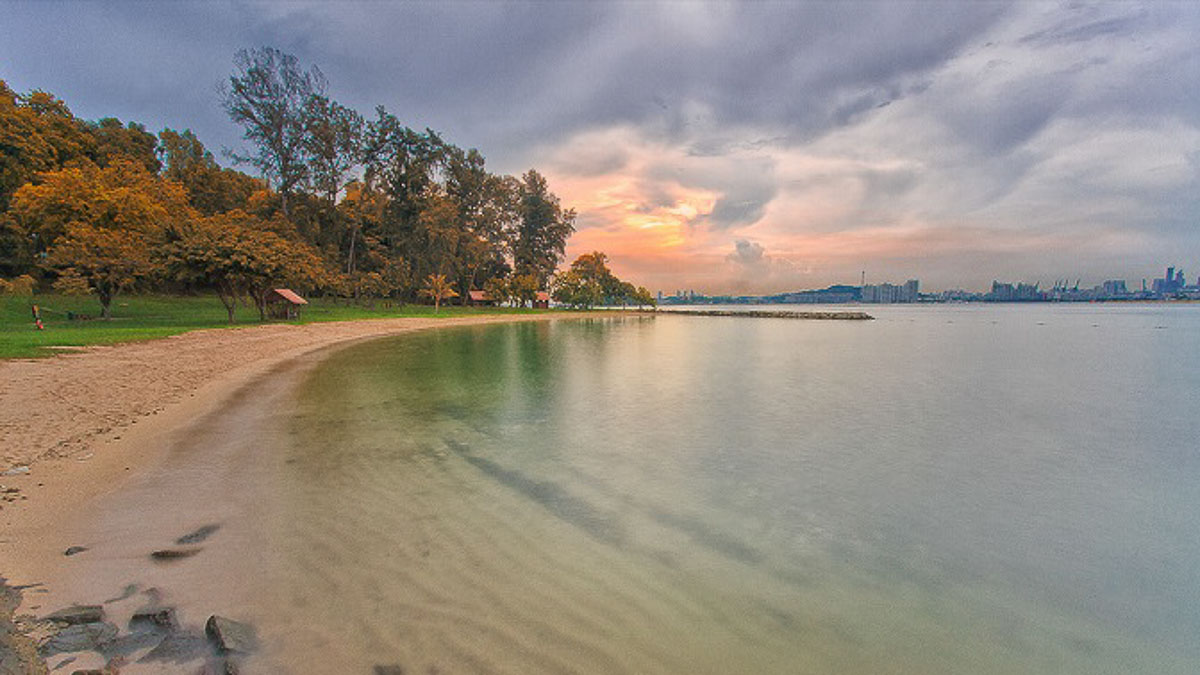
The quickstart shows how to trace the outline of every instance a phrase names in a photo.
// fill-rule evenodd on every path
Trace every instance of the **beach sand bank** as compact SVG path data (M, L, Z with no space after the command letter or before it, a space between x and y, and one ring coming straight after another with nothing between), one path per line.
M158 340L84 349L45 359L0 361L0 527L0 575L13 587L28 586L20 612L39 616L76 600L63 590L81 587L66 554L76 523L87 517L95 504L163 468L170 448L188 428L218 410L244 388L272 372L285 370L289 363L320 360L319 351L361 340L441 327L580 318L583 314L566 313L394 319L288 325L277 324L230 329L202 330Z

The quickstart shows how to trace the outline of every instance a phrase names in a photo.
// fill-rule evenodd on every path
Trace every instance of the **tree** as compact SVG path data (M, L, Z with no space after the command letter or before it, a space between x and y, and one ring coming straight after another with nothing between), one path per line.
M190 219L194 214L189 206L186 193L181 185L148 173L140 163L124 158L117 158L103 170L90 163L41 174L39 184L26 184L14 194L10 211L18 229L29 243L33 257L41 257L72 224L140 233L153 240L167 227L179 221Z
M308 161L308 173L313 188L324 196L330 206L336 205L337 196L347 184L347 177L360 160L364 128L364 120L359 113L343 106L323 95L313 95L308 98L304 109L305 137L304 148Z
M484 157L474 149L466 151L448 145L445 173L445 193L456 206L458 213L457 224L461 231L456 252L457 286L463 294L495 277L506 275L511 269L506 260L511 250L511 236L518 219L515 193L509 180L486 172Z
M378 190L382 197L383 207L377 236L390 255L402 258L409 262L414 278L421 279L430 274L455 273L453 259L458 246L460 225L456 206L438 182L438 176L445 165L447 146L433 131L419 133L400 124L396 118L380 107L377 111L378 118L368 124L364 149L365 164L364 181L367 191Z
M162 166L156 152L157 140L154 135L146 131L144 125L133 122L123 126L119 119L108 117L87 125L96 139L97 163L101 166L107 166L119 157L139 163L150 173L156 174L161 170Z
M73 268L67 268L59 273L58 277L53 283L53 288L55 292L61 295L72 296L86 296L92 294L92 289L87 279L82 276Z
M451 200L436 192L426 197L424 207L419 213L417 219L407 234L404 257L416 262L414 272L419 279L431 274L456 273L459 263L457 256L464 235L455 206Z
M570 269L556 277L553 296L556 301L584 310L601 303L626 305L633 303L640 305L654 305L653 299L644 287L637 287L616 277L607 266L608 259L606 254L597 251L578 256L572 263Z
M578 256L571 264L571 269L580 273L583 278L596 284L603 299L620 301L627 289L622 286L622 282L611 272L607 265L608 259L606 254L597 251ZM632 291L632 285L628 290Z
M258 192L263 192L268 188L265 182L234 170L221 168L200 140L189 130L178 132L168 128L159 133L159 153L165 166L162 174L168 179L181 183L186 188L189 203L203 215L212 215L238 209L249 212L251 197Z
M65 103L46 92L36 90L24 95L16 94L0 79L0 213L8 208L10 199L17 189L29 182L37 173L58 170L73 160L87 160L95 156L95 139L83 122L75 118Z
M426 287L420 290L422 295L433 299L435 306L435 313L437 313L443 300L450 298L457 297L458 295L444 274L430 274L426 280Z
M575 211L562 209L558 198L549 191L545 179L537 171L530 169L522 178L519 190L519 220L514 247L514 260L517 273L534 275L537 279L539 286L545 284L564 255L566 241L574 231Z
M226 309L230 323L234 322L234 312L238 298L249 295L259 312L260 320L266 319L265 294L278 284L307 289L325 282L325 270L320 257L306 244L289 241L265 228L262 222L242 212L236 211L204 219L169 235L169 241L158 250L161 262L168 277L177 282L215 290Z
M516 274L511 277L509 281L509 296L516 302L518 307L524 307L527 303L532 305L536 298L538 292L542 287L538 277L533 274Z
M510 299L509 282L503 277L497 276L488 280L484 285L484 291L488 299L499 305L506 304Z
M633 299L634 303L641 307L647 306L654 307L657 305L655 298L647 288L643 286L638 286L634 292Z
M346 195L338 207L347 230L346 257L346 274L353 274L356 270L358 262L358 243L365 231L369 235L379 232L387 199L380 192L371 189L363 182L352 182L346 188Z
M102 319L111 318L111 301L119 294L151 274L154 267L150 257L150 245L146 235L136 231L95 227L73 222L50 251L46 263L48 267L64 270L85 280L100 301Z
M339 295L359 301L366 299L372 308L375 299L389 297L406 288L409 282L407 266L401 261L387 260L375 270L367 272L359 271L337 275L335 285Z
M600 284L594 279L575 269L571 269L555 277L552 296L556 301L577 309L588 309L602 301L603 297Z
M236 160L250 163L274 184L280 195L284 216L288 214L290 195L308 177L306 111L312 98L324 95L326 84L323 74L315 66L307 71L302 70L297 58L274 48L267 47L262 49L239 50L235 56L235 70L222 94L223 105L232 120L244 128L244 138L256 145L256 153L249 156L234 155Z
M0 296L7 295L18 297L32 297L35 285L35 280L30 275L21 275L11 280L0 279Z

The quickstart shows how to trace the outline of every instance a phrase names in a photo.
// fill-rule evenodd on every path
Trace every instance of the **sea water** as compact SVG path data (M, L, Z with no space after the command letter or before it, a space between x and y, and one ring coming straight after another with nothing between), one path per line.
M407 673L1195 673L1200 651L1200 306L1114 305L962 305L869 307L875 321L827 321L663 315L607 317L438 330L348 346L307 368L270 401L271 410L216 444L254 439L255 517L241 517L237 592L227 612L254 620L266 648L246 664L266 672L370 672L375 665L398 665Z

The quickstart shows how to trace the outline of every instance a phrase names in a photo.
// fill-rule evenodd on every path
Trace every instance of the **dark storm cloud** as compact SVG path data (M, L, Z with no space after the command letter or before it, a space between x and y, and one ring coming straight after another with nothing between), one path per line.
M199 127L224 141L232 141L212 89L227 76L235 49L269 44L290 51L325 70L335 93L366 112L380 102L415 125L429 125L467 136L461 143L491 145L506 153L555 141L579 129L621 121L686 139L692 118L684 103L703 100L716 124L765 125L804 138L847 120L854 109L875 106L901 94L907 79L939 64L1002 14L1002 4L885 3L866 5L767 3L678 5L581 3L296 4L80 3L17 3L8 6L3 52L9 76L23 86L52 88L89 113L148 117L175 125Z
M681 208L681 195L710 204L688 221L694 229L718 234L723 248L752 228L773 228L767 245L775 253L785 233L852 233L894 222L945 230L962 223L989 231L1124 229L1147 258L1181 248L1200 257L1195 157L1200 156L1200 47L1200 10L1188 3L920 2L588 3L185 3L17 2L0 6L0 75L19 91L42 87L66 99L82 117L114 116L146 123L151 129L192 127L211 148L240 145L240 132L223 115L215 89L228 77L236 49L270 44L322 68L335 98L368 114L381 103L412 127L433 127L459 145L479 147L494 170L517 172L533 166L550 168L561 184L619 176L629 213L652 214ZM611 205L603 213L580 212L580 229L619 230ZM962 261L923 259L953 270Z

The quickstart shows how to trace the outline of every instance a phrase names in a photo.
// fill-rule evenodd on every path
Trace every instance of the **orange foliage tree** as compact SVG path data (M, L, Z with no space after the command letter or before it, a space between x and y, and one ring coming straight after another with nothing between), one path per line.
M152 175L138 162L121 158L102 169L89 163L39 175L40 182L23 185L13 196L10 214L24 234L35 242L33 253L38 256L52 248L71 224L135 232L154 238L169 226L192 218L195 214L189 205L186 193L181 184Z
M13 196L10 216L31 243L33 256L45 268L77 275L85 281L100 300L102 317L111 317L111 299L158 271L150 252L162 241L167 230L195 218L182 186L149 173L143 164L124 158L115 158L110 165L102 169L88 163L38 175L41 182L23 185Z
M4 148L0 155L0 212L8 207L9 199L18 188L28 182L38 172L57 170L69 161L94 155L96 148L95 140L83 122L75 118L64 102L45 92L35 91L20 96L14 92L0 79L0 148Z
M266 318L265 295L278 284L305 289L321 286L326 282L327 274L323 261L311 247L301 242L290 241L272 231L264 229L261 220L239 211L231 212L199 220L185 228L169 233L168 240L158 251L159 259L168 278L183 283L215 290L226 308L231 324L238 298L249 296L258 310L262 321Z
M97 296L101 305L101 318L111 318L111 302L119 294L150 275L154 269L147 238L144 234L134 231L100 228L79 224L71 224L48 255L47 264L83 279Z

